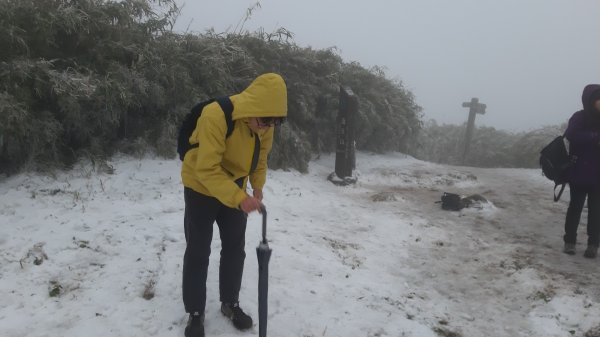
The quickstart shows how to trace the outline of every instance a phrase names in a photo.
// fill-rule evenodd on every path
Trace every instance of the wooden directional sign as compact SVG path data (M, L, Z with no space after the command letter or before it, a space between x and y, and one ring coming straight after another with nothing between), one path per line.
M461 106L469 108L469 115L466 133L465 136L465 141L463 154L462 158L462 162L464 165L467 156L474 128L476 114L485 114L486 105L479 102L479 98L472 98L470 102L463 102Z
M463 102L462 105L464 107L469 107L471 111L469 112L474 111L476 112L474 113L485 114L486 105L484 104L479 103L479 102L478 98L472 98L470 102Z

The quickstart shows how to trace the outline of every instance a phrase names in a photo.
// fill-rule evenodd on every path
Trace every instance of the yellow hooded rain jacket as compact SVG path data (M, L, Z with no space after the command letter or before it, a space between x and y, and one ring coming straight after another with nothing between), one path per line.
M258 77L241 93L230 97L234 108L232 115L234 126L232 134L226 139L227 126L224 113L217 102L205 106L195 129L190 138L190 144L199 143L198 147L189 150L184 159L181 173L183 185L199 193L214 197L228 207L237 208L247 195L245 191L248 179L244 179L243 188L239 187L234 181L248 175L251 167L255 143L254 137L260 137L260 153L255 171L250 175L249 179L253 189L262 189L266 181L267 163L267 158L272 146L274 128L272 127L256 134L248 126L245 119L249 117L287 117L287 92L285 82L281 76L273 73L267 73Z

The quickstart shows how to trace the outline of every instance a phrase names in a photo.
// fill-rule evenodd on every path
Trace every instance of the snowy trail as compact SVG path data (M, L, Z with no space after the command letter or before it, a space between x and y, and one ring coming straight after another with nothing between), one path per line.
M269 313L269 335L278 337L357 336L412 336L416 337L453 336L583 336L600 325L599 261L581 257L585 245L579 245L576 257L562 254L562 226L568 198L568 189L559 204L552 201L552 185L535 170L452 167L422 162L399 154L377 155L358 153L359 182L354 186L338 187L325 180L335 164L330 154L311 163L309 173L270 171L264 197L269 210L268 235L273 254L270 264ZM183 210L178 161L114 158L115 175L100 173L85 165L52 178L33 175L21 175L0 181L0 327L0 336L182 336L186 318L181 301L181 262L185 245L181 221ZM217 233L213 238L206 317L206 336L256 336L257 326L247 332L237 332L218 311L218 261L220 242ZM255 248L260 240L260 215L251 214L248 225L245 269L240 302L256 320L257 307L257 266ZM492 203L481 208L451 212L442 210L436 202L444 191L467 195L479 193ZM585 226L580 227L579 242L586 242Z
M430 294L433 289L446 300L442 309L434 305L427 311L447 327L469 336L556 336L566 336L581 333L582 325L588 328L597 320L598 308L592 307L599 299L595 280L600 276L596 260L582 259L581 254L586 245L580 245L578 255L573 257L562 254L562 231L568 196L568 188L561 202L553 203L550 183L535 170L483 169L460 167L446 167L440 171L440 166L419 162L404 168L403 175L419 176L418 181L444 181L444 177L467 177L471 184L465 184L463 180L416 189L399 186L373 186L373 192L394 191L411 201L410 214L421 214L425 223L420 237L408 245L409 256L404 262L418 273L408 272L423 294ZM444 190L464 195L481 194L497 206L490 212L467 209L460 212L443 211L437 204L422 202L426 200L438 200ZM586 239L584 225L580 230L579 242ZM576 306L565 311L554 306ZM424 303L418 305L419 310L428 305ZM585 211L581 219L586 219Z

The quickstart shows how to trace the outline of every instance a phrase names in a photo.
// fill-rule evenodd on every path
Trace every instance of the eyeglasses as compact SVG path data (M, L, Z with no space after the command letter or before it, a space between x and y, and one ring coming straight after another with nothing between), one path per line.
M285 118L281 117L259 117L257 118L258 126L263 127L267 127L278 126L285 122Z

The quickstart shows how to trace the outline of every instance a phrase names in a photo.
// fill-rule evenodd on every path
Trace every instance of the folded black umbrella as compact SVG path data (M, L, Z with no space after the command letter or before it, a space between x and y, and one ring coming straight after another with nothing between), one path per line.
M258 261L259 270L258 293L259 328L259 337L266 337L268 308L268 265L272 251L269 247L266 237L266 225L267 213L266 208L262 205L261 212L263 217L262 228L262 240L256 249Z

